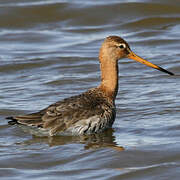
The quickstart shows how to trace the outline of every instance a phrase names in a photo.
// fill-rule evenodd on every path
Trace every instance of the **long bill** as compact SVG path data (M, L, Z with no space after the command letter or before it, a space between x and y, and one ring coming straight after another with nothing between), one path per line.
M175 75L173 73L166 70L154 64L153 64L150 62L138 56L133 52L132 51L128 54L127 58L129 58L141 63L153 68L157 69L163 72L167 73L171 75Z

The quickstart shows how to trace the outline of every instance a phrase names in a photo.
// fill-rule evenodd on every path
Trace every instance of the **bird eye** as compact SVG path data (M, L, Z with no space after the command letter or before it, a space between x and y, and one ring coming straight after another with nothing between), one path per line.
M125 49L126 47L126 45L124 44L118 44L118 47L121 49Z

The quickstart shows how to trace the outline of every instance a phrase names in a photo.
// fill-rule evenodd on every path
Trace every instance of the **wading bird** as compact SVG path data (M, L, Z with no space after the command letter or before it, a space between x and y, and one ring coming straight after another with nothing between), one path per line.
M160 67L149 62L138 56L133 52L131 50L127 42L120 37L116 36L108 36L104 41L100 49L99 57L101 73L101 82L99 86L91 89L79 95L73 96L57 102L38 112L31 114L8 117L10 119L9 124L17 124L31 129L30 133L40 136L68 135L80 135L97 133L101 132L110 127L111 127L115 119L116 113L115 100L118 90L118 60L125 58L129 58L139 62L148 66L169 74L172 75L174 74Z

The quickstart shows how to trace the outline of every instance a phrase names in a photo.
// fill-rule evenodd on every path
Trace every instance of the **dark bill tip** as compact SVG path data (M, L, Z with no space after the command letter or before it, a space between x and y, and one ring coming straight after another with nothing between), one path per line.
M160 67L157 69L159 70L170 75L174 75L175 74L171 72L164 69Z

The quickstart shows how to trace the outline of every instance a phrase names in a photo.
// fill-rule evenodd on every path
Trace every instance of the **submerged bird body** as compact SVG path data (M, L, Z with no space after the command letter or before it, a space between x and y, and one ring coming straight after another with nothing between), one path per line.
M95 88L89 90L83 94L71 97L63 100L51 105L45 109L44 109L39 112L13 118L16 123L27 126L36 127L39 129L33 129L40 135L48 135L52 136L60 134L61 135L74 135L89 134L101 132L106 129L112 126L115 118L115 107L114 103L111 99L107 98L104 92L99 88Z
M29 114L20 116L10 117L7 119L11 119L10 124L18 124L24 127L30 127L32 130L32 134L39 135L45 135L52 136L60 134L61 135L79 135L97 133L101 132L110 127L111 128L116 116L115 103L114 103L118 90L118 60L127 57L133 59L149 66L172 75L172 73L141 58L135 54L131 51L129 45L121 38L117 36L110 36L105 39L100 50L99 56L101 72L101 84L97 87L89 90L79 95L71 97L55 103L44 109L36 113Z

